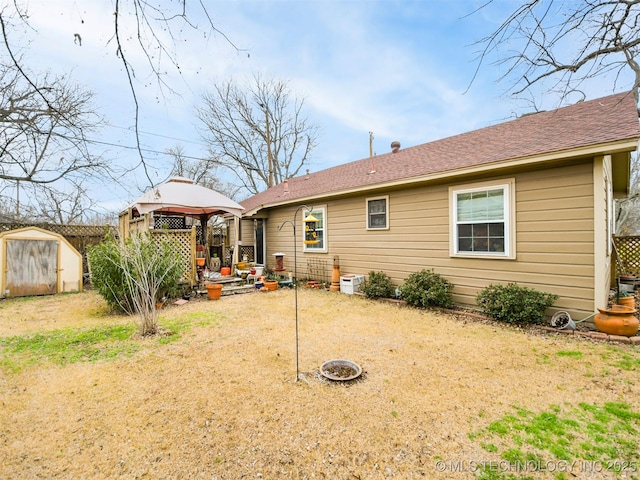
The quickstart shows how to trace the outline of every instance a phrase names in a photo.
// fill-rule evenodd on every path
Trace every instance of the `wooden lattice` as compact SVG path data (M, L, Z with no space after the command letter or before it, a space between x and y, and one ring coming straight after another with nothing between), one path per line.
M196 274L193 268L192 249L192 244L195 239L192 239L192 230L151 230L149 231L155 243L159 245L164 241L170 242L176 246L178 254L180 255L185 271L184 279L191 284L195 283Z
M153 219L155 229L186 229L186 224L184 216L154 216Z
M626 236L622 237L614 237L614 242L616 258L616 275L633 275L640 276L640 236Z
M254 247L252 246L240 246L240 253L239 260L242 261L246 255L247 261L251 262L255 262L254 251Z

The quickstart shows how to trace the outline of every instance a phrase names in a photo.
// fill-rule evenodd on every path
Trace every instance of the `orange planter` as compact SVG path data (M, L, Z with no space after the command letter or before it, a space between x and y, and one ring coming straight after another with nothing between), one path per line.
M635 296L630 296L626 297L619 297L617 301L618 304L624 306L632 308L635 308Z
M619 305L614 305L609 309L598 309L600 313L594 317L594 322L599 331L612 335L628 336L629 337L633 336L638 332L639 326L639 320L634 315L637 310Z
M231 273L231 268L229 267L222 267L220 270L220 274L223 276L229 276Z
M222 284L210 284L206 285L208 297L211 300L216 300L220 298L222 289Z
M278 282L273 280L267 280L265 281L264 282L264 286L270 291L274 291L276 290L278 286Z

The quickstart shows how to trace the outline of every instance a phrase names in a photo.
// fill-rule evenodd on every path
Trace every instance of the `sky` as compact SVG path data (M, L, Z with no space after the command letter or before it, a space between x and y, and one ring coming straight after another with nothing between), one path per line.
M180 59L180 74L166 62L162 66L168 87L159 88L140 51L132 48L126 52L136 67L136 87L139 98L141 142L147 151L151 178L158 183L166 179L171 167L171 158L161 153L180 144L188 156L202 158L207 151L194 109L213 84L231 79L245 83L255 74L288 82L294 97L305 99L304 115L319 128L318 147L314 150L308 167L312 172L369 156L369 131L373 135L373 153L387 153L395 140L408 147L510 120L531 110L529 102L506 95L510 82L497 82L504 72L490 57L478 68L478 40L494 31L519 2L512 0L496 0L489 7L476 12L480 0L203 0L217 32L210 32L198 2L187 1L188 12L198 23L198 30L172 23L173 41L161 29L157 31ZM104 0L28 0L32 31L25 30L16 40L32 67L61 73L94 92L96 108L110 124L94 136L96 147L112 165L134 165L138 162L133 131L134 120L131 93L113 42L113 2ZM140 169L108 184L95 184L93 193L105 211L121 211L150 186ZM536 99L539 108L555 108L557 99L550 96ZM613 93L610 87L594 87L589 99ZM182 2L164 0L156 3L176 5ZM133 17L129 15L129 33L133 32ZM74 42L76 32L82 40Z

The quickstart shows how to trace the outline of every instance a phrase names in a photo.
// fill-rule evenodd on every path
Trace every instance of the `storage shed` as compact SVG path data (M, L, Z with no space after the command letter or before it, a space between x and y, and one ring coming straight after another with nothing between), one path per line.
M3 273L0 277L0 298L36 295L43 295L82 290L82 256L62 235L35 227L26 227L18 229L0 233L0 264Z

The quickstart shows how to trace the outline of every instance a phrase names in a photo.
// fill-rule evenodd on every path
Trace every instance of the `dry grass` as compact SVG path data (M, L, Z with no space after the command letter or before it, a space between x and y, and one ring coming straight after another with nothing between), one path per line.
M206 313L213 320L205 325L194 324L178 341L163 346L141 338L146 347L133 356L94 363L77 363L61 367L47 364L30 367L16 374L0 373L0 478L149 478L160 479L321 478L344 479L411 478L474 478L473 473L438 472L436 462L499 460L468 436L518 406L537 412L555 404L566 409L580 402L599 404L612 401L629 403L635 411L640 410L640 392L636 371L623 370L604 360L633 347L615 347L562 336L542 335L439 313L415 310L341 294L299 290L299 362L305 381L296 381L296 352L294 294L292 290L230 296L217 301L196 301L162 310L161 319ZM68 327L84 327L130 321L106 314L103 302L93 293L0 302L0 337ZM347 383L325 381L317 372L323 361L340 358L356 361L363 369L362 379ZM567 350L583 352L578 356L556 354Z

